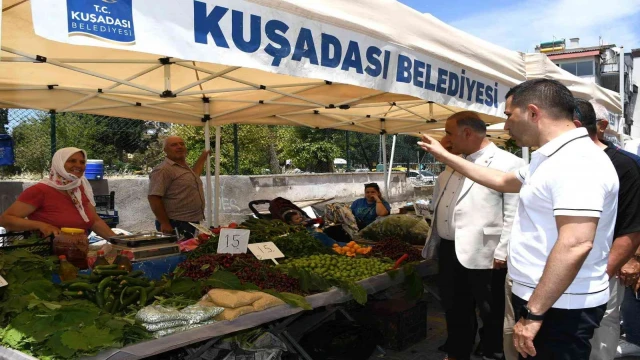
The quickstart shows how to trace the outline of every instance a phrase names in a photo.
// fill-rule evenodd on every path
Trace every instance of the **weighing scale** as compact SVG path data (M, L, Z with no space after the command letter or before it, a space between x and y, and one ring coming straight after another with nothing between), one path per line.
M117 236L109 238L115 250L123 250L130 251L133 255L132 261L138 261L159 258L179 254L180 250L179 246L175 243L177 240L177 236L172 234L165 234L160 232L150 231L148 232L141 232L128 235Z

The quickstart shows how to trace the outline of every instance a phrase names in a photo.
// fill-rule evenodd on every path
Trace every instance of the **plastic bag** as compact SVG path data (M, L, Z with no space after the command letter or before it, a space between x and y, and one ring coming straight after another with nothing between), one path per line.
M413 245L423 245L429 233L430 228L426 221L421 217L413 215L391 215L379 218L369 225L360 231L359 235L366 240L377 241L392 237L397 238Z
M324 218L327 222L341 225L343 230L352 238L358 233L358 229L357 222L350 208L349 204L345 203L332 203L326 205L325 214Z

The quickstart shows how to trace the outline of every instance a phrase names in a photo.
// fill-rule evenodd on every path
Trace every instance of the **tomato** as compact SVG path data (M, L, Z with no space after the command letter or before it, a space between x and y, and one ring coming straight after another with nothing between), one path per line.
M210 236L206 234L202 233L197 236L199 237L197 237L200 242L203 242L209 240Z
M233 222L229 224L228 227L234 229L238 227L238 224L234 222Z

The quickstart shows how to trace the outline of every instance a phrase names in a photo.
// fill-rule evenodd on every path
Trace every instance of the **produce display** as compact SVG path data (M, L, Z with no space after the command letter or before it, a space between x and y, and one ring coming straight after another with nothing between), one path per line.
M143 307L155 299L155 296L162 295L167 287L165 282L157 282L143 278L143 271L137 271L131 272L119 269L117 264L95 266L90 276L78 278L72 281L62 283L64 288L63 295L69 298L83 298L95 303L100 308L110 313L122 313Z
M359 245L354 241L347 243L345 247L340 247L338 244L334 244L332 250L337 253L337 254L344 255L351 257L355 257L357 254L364 255L368 254L373 249L369 246L363 246Z
M402 267L403 272L396 270L404 261L412 262L421 260L421 253L402 239L384 236L373 246L360 245L353 241L341 246L326 247L303 226L290 225L278 220L264 220L251 218L236 227L251 230L249 243L273 242L286 256L279 265L257 259L251 254L217 254L219 235L198 237L197 246L172 273L163 275L161 280L154 281L147 278L142 270L132 271L132 265L124 251L112 265L100 253L91 273L78 271L62 257L43 257L19 248L0 255L0 273L9 284L0 288L0 344L46 360L71 359L94 355L102 350L121 347L155 337L160 337L219 321L230 320L247 313L285 304L311 310L311 306L303 296L327 291L336 287L349 293L357 302L364 304L367 300L367 292L357 281L385 273L393 280L397 274L405 274L404 282L419 296L423 293L422 283L413 263ZM256 296L262 295L246 304L228 304L229 300ZM147 240L138 234L130 236L127 241ZM54 281L56 272L63 281L59 284ZM26 239L22 244L29 244L36 239ZM203 295L209 296L208 301L204 301Z
M82 298L69 297L64 294L67 290L52 282L52 275L57 266L54 258L45 258L20 249L0 256L0 273L9 284L0 289L0 330L2 345L13 348L41 359L69 359L91 354L103 349L122 346L149 338L147 331L129 321L105 312L93 302Z
M323 278L330 280L357 281L383 273L391 268L390 263L380 259L374 258L354 258L330 255L314 255L309 257L297 259L290 259L285 261L282 267L296 267L304 270L313 272Z
M284 255L289 258L294 257L302 257L317 254L329 254L333 252L312 236L306 228L302 226L289 225L279 220L270 220L250 218L238 226L238 228L251 230L249 243L273 242ZM196 258L203 255L216 253L218 245L219 237L215 235L209 238L205 236L200 237L201 245L189 254L189 258Z
M421 251L409 244L396 238L387 238L380 241L373 246L371 252L372 255L378 257L384 257L396 260L407 254L408 256L406 259L407 262L423 261Z
M422 217L418 216L402 214L403 215L391 215L379 218L360 231L360 236L366 240L379 241L391 237L399 239L413 245L423 245L428 235L430 228L426 221Z
M181 276L190 278L196 280L206 279L212 276L216 271L225 270L232 273L237 276L241 283L252 283L260 289L272 289L278 292L285 292L297 294L302 293L297 280L288 276L269 265L269 263L258 260L252 255L246 254L208 254L196 258L192 258L178 265L178 271Z

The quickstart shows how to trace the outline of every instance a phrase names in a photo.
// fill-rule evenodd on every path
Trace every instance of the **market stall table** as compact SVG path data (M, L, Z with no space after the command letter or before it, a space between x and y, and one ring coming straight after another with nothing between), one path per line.
M241 316L231 321L225 321L203 326L187 331L152 340L147 341L117 349L106 350L93 357L84 359L101 360L110 360L139 359L169 351L210 339L216 338L239 331L256 327L277 320L281 320L304 311L303 309L285 305L281 305L270 309ZM352 296L336 287L329 291L312 295L305 297L314 309L330 305L343 303L351 300ZM400 274L392 279L388 274L381 274L376 276L362 280L358 282L370 295L402 283L404 276ZM20 352L2 347L0 347L0 358L14 360L31 360L35 358ZM415 268L422 277L435 274L437 270L436 264L431 261L423 261Z

